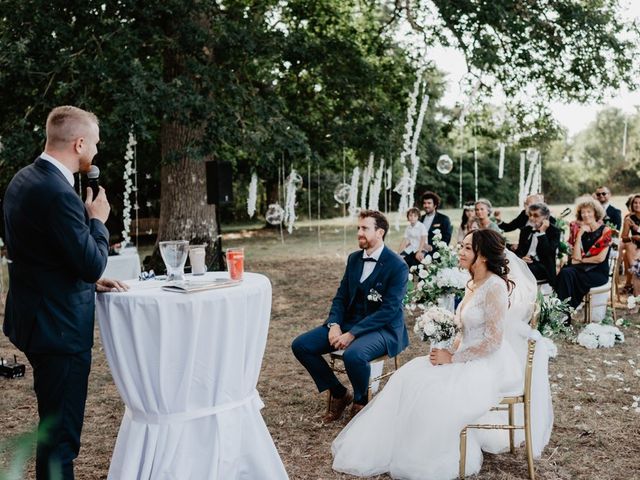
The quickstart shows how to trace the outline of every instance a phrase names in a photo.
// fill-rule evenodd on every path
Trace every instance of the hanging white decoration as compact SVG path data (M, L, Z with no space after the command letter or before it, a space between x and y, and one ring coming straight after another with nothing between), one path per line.
M525 192L525 175L526 155L526 151L522 150L520 153L519 178L519 185L518 204L520 207L524 207L524 203L526 195Z
M426 82L423 76L424 70L424 66L418 70L416 80L414 84L414 88L409 98L407 116L407 120L405 127L403 150L400 156L400 161L404 166L406 162L406 157L410 157L412 166L410 173L406 166L403 169L403 173L395 189L401 196L398 208L400 214L397 218L396 223L396 229L399 229L400 217L403 217L405 212L413 202L414 192L420 160L417 154L418 141L423 124L429 100L427 89ZM422 99L416 120L414 122L414 117L416 114L417 98L422 90Z
M278 203L274 203L269 205L265 215L265 218L268 223L272 225L278 225L282 223L284 216L284 211L282 207Z
M349 205L348 209L350 218L355 217L358 209L357 201L358 197L358 184L360 176L360 169L356 166L352 173L351 182L348 201Z
M478 201L479 196L478 187L478 156L477 141L474 147L474 175L475 197L475 201Z
M406 157L410 155L412 142L414 131L414 117L416 113L417 101L420 92L420 88L423 81L423 75L425 68L421 67L416 73L416 80L415 80L412 92L409 97L407 113L407 121L405 124L405 132L403 136L403 149L400 156L400 162L404 165Z
M388 190L392 188L392 168L393 167L389 166L386 171L386 180L385 184L386 190Z
M623 136L622 145L622 156L625 161L626 159L627 137L628 135L628 121L627 117L625 117L624 126Z
M253 173L251 179L249 187L247 203L247 209L249 217L253 218L256 210L258 178L256 174L257 173Z
M537 179L534 183L534 175L537 169L537 164L539 156L539 150L531 148L526 151L526 158L529 163L528 172L524 187L524 197L525 197L533 193L537 193L536 191L538 186ZM523 205L524 203L524 198L523 199Z
M397 215L395 225L396 230L399 230L400 226L400 218L405 216L403 214L410 207L411 201L409 193L412 188L412 179L409 171L405 165L401 178L398 183L394 189L394 191L400 195L400 198L398 210L402 215Z
M374 165L374 157L373 153L370 153L369 159L367 167L363 171L361 196L360 201L360 205L362 209L367 209L367 195L369 191L369 187L371 179L373 175Z
M134 186L134 183L131 177L137 173L134 167L136 140L132 132L129 132L128 142L126 148L124 159L125 159L125 165L123 177L125 184L125 188L123 202L123 216L122 247L124 247L131 243L130 233L131 221L131 210L132 206L131 199L131 193L137 191L137 185ZM136 211L138 207L136 200L135 205Z
M296 218L295 208L296 200L296 191L302 183L302 177L293 168L290 174L287 178L285 189L285 198L284 217L283 219L284 223L287 227L288 232L291 234L293 229ZM297 182L299 178L300 182Z
M537 187L536 191L531 193L542 193L542 155L540 152L538 156L537 169Z
M370 187L368 209L371 210L379 210L379 200L380 194L382 187L382 182L384 170L384 159L381 159L379 167L376 173L375 178Z
M504 175L504 170L505 152L506 144L502 142L499 142L498 147L499 145L499 156L498 175L498 179L502 179Z

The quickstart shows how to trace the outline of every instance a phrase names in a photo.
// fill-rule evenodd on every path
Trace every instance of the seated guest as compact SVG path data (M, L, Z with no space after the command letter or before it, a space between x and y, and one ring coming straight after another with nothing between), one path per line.
M409 267L416 265L424 258L423 251L425 247L428 233L426 228L423 223L418 221L421 212L416 207L412 207L407 212L407 218L410 224L406 227L405 232L399 251L400 256L402 256ZM419 255L420 259L416 258Z
M630 212L624 218L622 231L621 235L624 265L625 267L625 285L624 289L625 293L630 293L633 291L632 282L632 273L630 269L637 257L640 245L640 195L634 193L627 202L627 206Z
M450 243L452 234L452 226L449 217L437 211L440 205L441 201L440 197L434 192L428 191L422 195L422 205L425 213L420 219L427 229L428 233L427 243L423 252L423 255L431 252L435 250L433 243L433 237L436 230L439 230L442 236L442 241L448 244Z
M527 209L531 204L538 203L544 203L544 196L541 194L533 194L526 197L524 204L524 209L520 212L516 218L509 222L502 221L500 210L495 210L494 215L497 224L503 232L510 232L518 229L522 229L526 226L529 219L528 216ZM555 224L555 219L550 222Z
M371 369L369 361L386 354L392 358L408 347L408 336L404 320L403 303L408 281L408 267L401 257L385 246L384 240L390 224L380 211L364 210L359 213L358 226L358 241L360 249L349 256L345 272L332 303L328 318L323 324L297 337L292 344L293 353L310 374L320 392L328 390L335 399L332 403L331 409L324 417L324 422L331 422L339 419L353 399L351 415L357 414L368 402L368 387ZM344 350L343 359L346 371L354 391L353 396L338 379L322 355L336 350Z
M604 186L599 186L594 193L595 198L599 201L605 213L604 215L603 222L612 225L619 233L622 223L622 218L621 211L612 205L610 203L611 193L608 187Z
M571 264L562 268L557 276L556 291L560 299L570 298L569 304L575 308L582 302L584 296L591 288L606 284L609 276L608 258L612 236L612 230L602 222L605 214L601 205L590 196L578 198L576 210L577 225L581 226L575 234L575 239L572 251Z
M461 224L458 230L457 238L457 242L460 246L462 243L464 238L471 232L471 228L473 223L475 212L474 202L465 202L462 214Z
M550 211L547 205L543 203L535 203L528 206L528 222L521 230L519 243L515 252L518 257L522 258L537 279L546 281L555 288L556 278L556 257L560 239L560 230L550 223Z
M493 210L491 202L487 199L482 198L477 200L474 205L475 217L472 226L469 230L486 229L490 229L502 234L502 232L498 225L489 218Z

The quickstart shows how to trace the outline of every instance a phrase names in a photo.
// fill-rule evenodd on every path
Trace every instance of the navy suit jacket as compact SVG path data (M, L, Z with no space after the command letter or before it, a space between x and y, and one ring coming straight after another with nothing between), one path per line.
M614 225L619 232L621 228L622 220L621 210L617 209L617 208L610 204L607 208L605 214L604 223L608 222Z
M452 226L450 220L448 216L436 211L433 221L428 231L427 243L433 247L433 242L434 232L437 228L441 231L442 239L445 243L450 244L452 233ZM425 214L420 217L419 221L422 223L426 215ZM435 247L433 251L437 250Z
M5 236L9 261L9 286L3 331L20 350L29 353L76 353L89 350L93 344L95 296L95 283L101 276L106 266L108 251L108 230L99 220L89 219L82 201L61 172L48 161L38 158L34 163L20 170L10 182L4 197Z
M367 294L372 288L382 296L381 301L366 300L365 311L365 316L352 326L348 331L356 337L374 331L380 331L386 343L389 356L393 357L405 349L409 344L408 336L404 321L403 306L403 299L406 293L408 278L408 267L405 261L397 254L385 246L373 271L365 281ZM350 254L344 275L332 303L329 315L325 324L336 323L342 327L350 322L349 311L355 299L357 289L364 266L362 249Z

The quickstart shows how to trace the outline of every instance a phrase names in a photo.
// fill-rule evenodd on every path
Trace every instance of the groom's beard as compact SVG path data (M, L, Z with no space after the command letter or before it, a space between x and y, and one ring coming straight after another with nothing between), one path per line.
M370 247L370 244L366 238L358 238L359 248L362 249L366 250L367 249Z

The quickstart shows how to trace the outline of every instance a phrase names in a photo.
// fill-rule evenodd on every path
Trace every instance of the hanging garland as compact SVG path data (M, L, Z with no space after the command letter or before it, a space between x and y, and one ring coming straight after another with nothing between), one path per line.
M499 142L499 156L498 177L500 179L502 179L504 175L504 171L505 153L506 144L502 142Z
M361 209L367 209L367 195L369 191L370 182L373 175L374 163L374 156L372 152L369 157L369 161L367 167L363 171L363 175L361 195L360 203Z
M252 218L254 215L256 210L258 178L256 174L257 173L253 173L251 179L249 187L247 203L247 209L249 217Z
M296 205L296 190L302 186L302 177L297 173L295 169L292 169L290 175L286 178L285 196L284 223L287 227L288 232L291 234L296 220L295 203Z
M369 193L369 202L368 206L369 210L379 210L379 200L380 194L382 187L382 183L384 171L384 159L381 159L379 167L376 172L375 178L371 185Z
M358 194L358 185L360 174L360 169L356 166L353 170L352 174L350 187L349 192L349 197L348 201L349 205L348 209L350 218L354 218L357 212L358 208L357 204Z
M132 206L131 199L131 193L136 192L135 202L133 207L136 211L136 219L137 217L138 204L137 201L137 180L136 169L134 163L136 160L135 151L135 147L137 143L132 132L129 132L129 136L125 154L125 166L123 178L125 182L123 217L122 246L124 247L131 243L130 233L131 221L131 210ZM132 175L135 175L133 180Z

